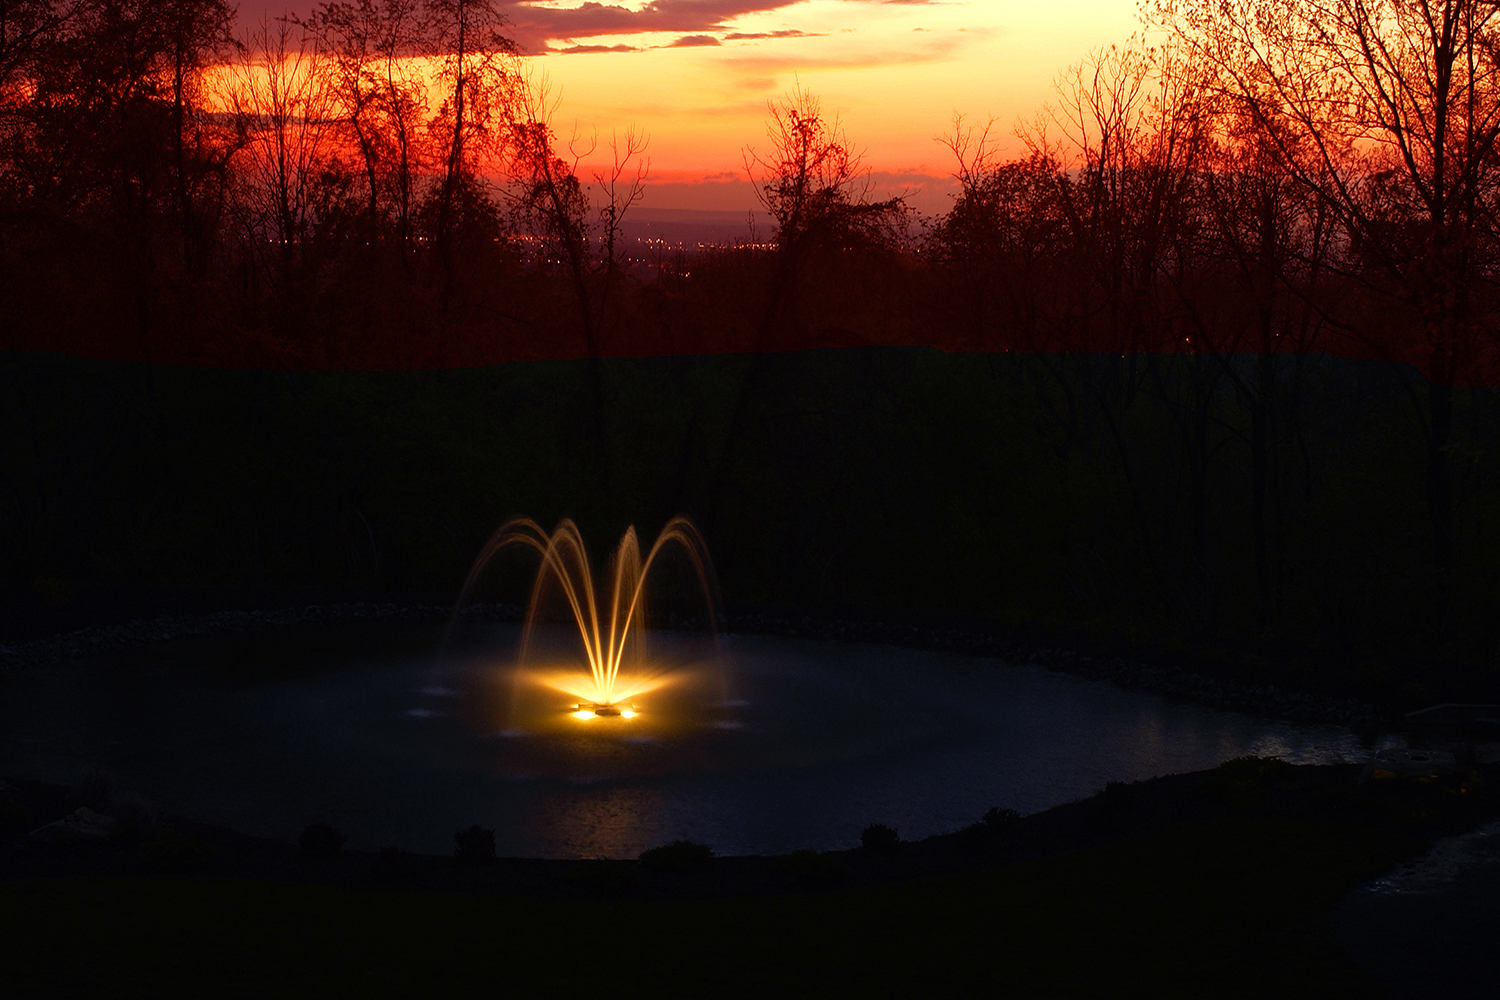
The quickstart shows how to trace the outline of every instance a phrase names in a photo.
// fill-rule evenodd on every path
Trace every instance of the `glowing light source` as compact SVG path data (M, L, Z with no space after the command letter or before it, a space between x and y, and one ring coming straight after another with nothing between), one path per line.
M600 717L618 717L628 719L633 718L638 714L633 704L627 703L607 703L581 702L574 706L574 710L570 713L573 717L584 720Z
M550 678L546 682L581 699L571 713L578 718L606 716L632 718L637 712L624 699L660 684L659 679L642 676L621 680L621 668L629 647L636 647L634 668L641 669L639 632L644 615L644 584L649 571L663 547L675 542L685 551L695 571L704 597L710 623L715 619L711 584L712 568L704 542L692 523L680 515L668 522L643 558L634 527L627 528L608 569L609 593L607 606L600 605L586 548L576 524L565 518L549 536L530 518L512 519L494 533L474 563L458 600L461 608L488 561L500 550L516 543L539 551L543 560L534 582L522 639L521 660L526 660L544 590L555 581L575 621L589 671L587 675Z

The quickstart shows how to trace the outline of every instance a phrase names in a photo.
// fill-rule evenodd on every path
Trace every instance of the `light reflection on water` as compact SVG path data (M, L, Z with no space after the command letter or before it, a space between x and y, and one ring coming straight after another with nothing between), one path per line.
M94 765L173 812L291 841L308 822L326 821L350 835L350 845L447 853L455 831L476 823L496 829L497 849L508 856L628 856L681 837L708 843L724 855L852 846L866 824L883 821L911 840L968 824L993 805L1028 813L1093 793L1106 784L1206 768L1242 754L1277 756L1300 764L1365 760L1370 754L1347 729L1267 721L1128 692L1031 667L898 648L742 637L724 639L727 672L707 668L703 642L654 635L658 661L673 682L636 698L640 717L574 720L567 694L541 685L517 684L508 663L518 630L497 626L447 659L390 652L377 626L349 641L348 652L260 681L253 670L228 678L215 669L227 640L162 646L149 658L64 666L16 685L0 710L0 771L69 784ZM1405 745L1387 736L1376 747Z
M1494 821L1469 832L1436 840L1426 854L1402 864L1389 873L1362 886L1359 891L1379 895L1434 892L1447 889L1462 881L1474 878L1477 870L1487 868L1493 873L1500 864L1500 821Z

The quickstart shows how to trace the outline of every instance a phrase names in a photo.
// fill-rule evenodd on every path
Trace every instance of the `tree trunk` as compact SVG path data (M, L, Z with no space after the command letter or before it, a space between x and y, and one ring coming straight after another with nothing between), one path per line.
M1429 516L1433 534L1435 581L1434 606L1433 610L1435 637L1440 642L1447 636L1455 553L1450 471L1447 456L1452 434L1452 387L1435 371L1429 386L1430 427L1427 438L1426 487Z

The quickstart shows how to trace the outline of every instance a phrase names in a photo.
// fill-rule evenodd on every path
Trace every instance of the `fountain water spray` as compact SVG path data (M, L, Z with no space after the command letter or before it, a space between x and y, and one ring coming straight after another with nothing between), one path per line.
M555 581L563 594L579 632L592 683L591 695L574 706L577 717L610 716L633 717L635 706L623 700L640 691L620 675L629 650L637 660L645 614L644 584L654 562L665 547L675 542L688 556L702 589L711 630L715 620L713 568L701 535L688 519L677 515L666 524L643 559L634 526L628 527L608 567L608 604L600 607L587 550L575 522L564 518L550 535L529 518L515 518L505 523L491 536L472 566L456 605L461 608L489 561L502 550L513 545L527 546L541 553L542 562L534 582L526 616L520 658L525 661L547 585Z

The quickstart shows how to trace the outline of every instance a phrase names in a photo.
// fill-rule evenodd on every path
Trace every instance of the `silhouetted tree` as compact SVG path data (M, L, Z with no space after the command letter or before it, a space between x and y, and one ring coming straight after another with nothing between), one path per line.
M643 198L650 165L644 155L650 139L634 127L627 127L623 138L613 133L610 140L611 164L607 173L595 172L594 179L604 198L599 214L600 240L607 280L618 277L623 268L622 222L626 213Z
M587 277L590 266L588 197L576 170L580 155L570 151L571 159L563 159L551 121L555 106L545 80L529 82L518 92L508 125L508 150L516 189L513 206L518 229L537 240L538 256L544 261L560 262L567 268L578 296L581 322L590 356L598 356L594 316Z
M49 39L85 8L82 0L0 0L0 114L24 100L23 92L15 85L34 68L27 65Z
M1329 3L1289 0L1268 4L1243 0L1160 0L1154 18L1174 31L1199 63L1215 70L1217 88L1239 101L1271 140L1283 171L1329 205L1344 230L1348 253L1342 269L1370 295L1390 301L1394 332L1368 322L1345 323L1389 358L1418 362L1428 375L1428 392L1421 412L1426 451L1425 480L1436 575L1435 621L1439 632L1446 630L1456 554L1449 450L1453 431L1453 385L1464 380L1494 344L1495 187L1500 173L1496 144L1500 134L1500 8L1486 0L1335 0Z
M225 0L158 0L159 8L146 16L165 19L166 60L169 70L172 119L171 146L175 168L173 175L184 249L190 269L201 265L197 259L215 230L228 187L227 161L231 144L202 99L202 71L236 45L231 33L234 11Z
M32 41L32 54L19 71L25 74L4 138L5 186L35 227L44 217L91 230L97 242L85 264L105 290L118 287L132 305L105 311L111 328L133 313L140 353L156 329L183 325L204 300L195 288L203 281L228 186L228 161L235 135L207 109L200 93L204 68L228 49L229 10L216 0L87 0Z
M870 201L870 179L860 170L861 154L848 140L837 118L824 118L818 98L800 87L782 100L769 103L767 133L770 144L763 153L747 146L743 153L746 169L755 185L758 198L775 223L775 247L770 260L771 270L752 346L755 354L740 384L707 486L703 518L706 533L711 534L722 514L732 471L755 408L763 405L777 359L770 349L802 346L806 338L799 311L800 287L809 264L819 256L838 258L858 252L872 254L896 250L905 231L906 207L901 198ZM825 296L834 290L826 287L817 290Z
M239 204L248 241L258 254L269 248L277 255L276 269L284 286L293 281L304 257L298 250L311 237L320 176L326 171L330 144L329 130L337 115L323 65L304 27L283 18L264 24L251 35L234 70L227 97L242 135L242 151L236 161L240 183Z
M359 151L363 164L371 236L378 234L388 221L393 227L402 265L409 264L418 179L426 163L422 132L427 116L427 88L414 58L429 49L417 0L341 0L322 4L307 22L333 62L332 84L340 110L340 120Z
M761 350L777 324L789 325L794 336L797 331L796 286L811 255L819 249L843 250L857 246L894 246L904 229L905 205L899 197L877 202L869 201L870 183L861 168L862 154L848 141L837 118L824 118L818 99L800 87L781 101L770 102L767 130L770 145L763 154L748 146L744 151L745 167L755 185L757 197L775 223L775 265L761 327Z
M1231 101L1216 109L1217 140L1207 169L1199 175L1201 212L1205 215L1204 252L1210 261L1199 281L1180 290L1196 344L1217 359L1249 419L1249 428L1234 430L1250 453L1250 499L1256 627L1269 628L1281 603L1282 568L1293 555L1282 545L1283 451L1296 442L1307 457L1299 404L1306 356L1324 332L1329 255L1338 231L1326 205L1287 175L1259 125ZM1310 503L1311 470L1304 465L1302 496Z
M590 239L590 203L577 169L580 161L597 147L595 141L580 149L577 139L569 143L568 159L561 154L551 122L556 106L544 78L525 82L512 92L507 148L515 187L512 209L519 229L536 241L537 259L544 265L561 265L571 284L589 364L595 442L603 492L608 492L611 477L601 360L603 331L610 294L620 269L618 232L626 210L639 199L641 174L628 188L619 183L632 160L638 160L646 144L628 130L624 148L612 141L613 158L610 177L599 179L608 201L598 220L604 231L604 260L596 262ZM602 272L602 281L595 285L595 270Z
M439 66L438 74L447 94L429 126L440 167L432 234L450 288L453 269L452 248L454 223L460 201L466 197L471 203L481 183L476 161L481 153L502 147L507 139L505 125L508 107L520 79L512 64L515 44L499 31L505 20L490 0L426 0L428 47Z
M965 301L964 315L974 347L993 350L1044 350L1057 345L1054 321L1060 310L1054 292L1068 285L1057 251L1065 227L1060 199L1061 167L1053 156L1036 150L1023 159L1000 162L995 155L991 134L992 122L977 131L957 118L952 135L942 140L956 157L959 192L951 209L936 221L928 235L928 256L960 281L957 292Z
M1173 53L1133 43L1093 52L1059 78L1059 102L1023 134L1034 153L1058 158L1064 168L1058 183L1059 210L1064 222L1059 251L1071 265L1071 281L1058 346L1068 350L1123 352L1075 368L1081 386L1108 428L1129 495L1140 545L1161 601L1209 628L1216 615L1207 547L1209 466L1214 447L1210 424L1218 372L1196 359L1180 328L1174 285L1194 266L1195 180L1205 149L1206 119L1201 83ZM1127 420L1148 389L1164 405L1177 432L1179 455L1188 470L1188 510L1186 519L1157 508L1148 494L1141 443L1129 436ZM1164 540L1185 534L1188 545L1188 571L1176 574ZM1155 355L1163 350L1187 352L1168 377Z

